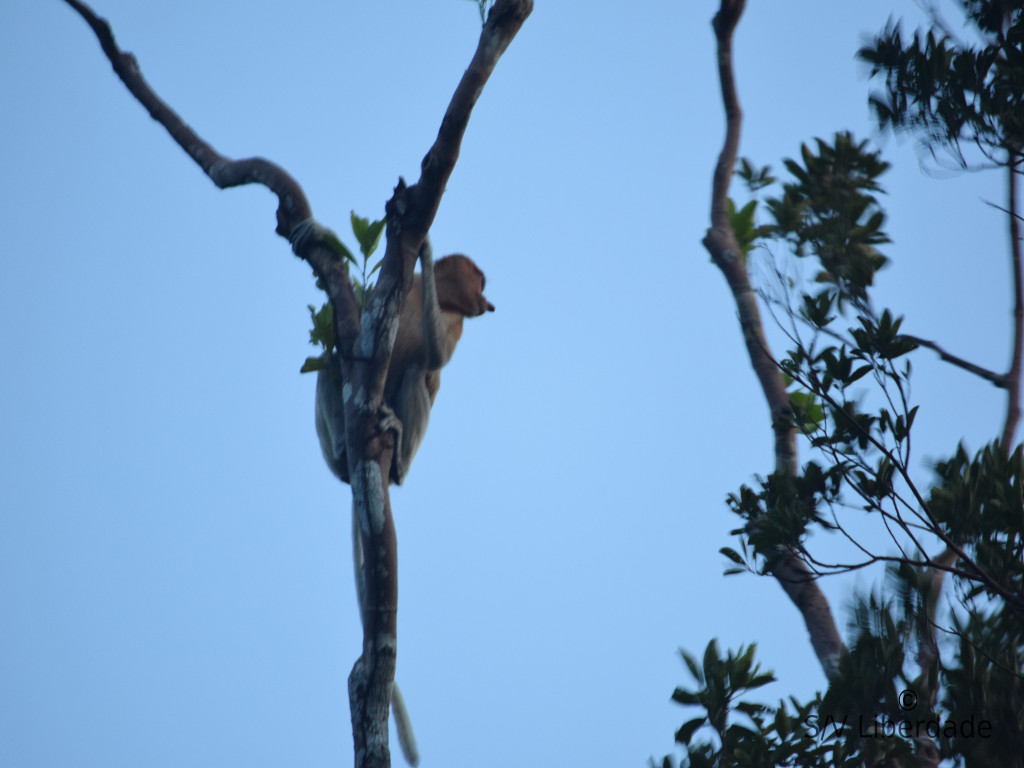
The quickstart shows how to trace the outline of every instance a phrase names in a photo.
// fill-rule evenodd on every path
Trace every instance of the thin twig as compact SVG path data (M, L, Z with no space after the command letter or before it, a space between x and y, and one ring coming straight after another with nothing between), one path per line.
M899 338L930 349L938 353L942 360L976 375L990 382L1000 388L1007 388L1006 376L984 368L948 352L935 342L916 336L908 334L901 334Z

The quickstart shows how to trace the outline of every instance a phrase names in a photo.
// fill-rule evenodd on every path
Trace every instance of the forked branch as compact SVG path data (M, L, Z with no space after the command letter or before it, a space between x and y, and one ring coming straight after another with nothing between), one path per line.
M219 188L223 189L250 184L258 184L266 187L279 198L276 233L295 243L297 228L305 223L308 230L318 228L313 221L311 208L303 190L296 180L281 167L261 157L233 160L218 152L195 132L187 123L156 94L144 78L133 54L122 51L118 46L108 22L79 0L66 0L89 24L116 73L130 92L158 123L164 127L174 140ZM351 326L358 323L358 313L349 283L347 265L317 238L304 238L294 246L296 255L307 261L324 283L336 313Z
M128 89L220 189L254 183L265 186L279 198L276 232L290 241L295 254L308 262L325 286L335 314L336 344L342 356L344 380L366 395L357 407L351 397L346 403L347 440L353 492L365 560L366 594L363 653L350 674L349 685L357 766L390 766L387 738L387 718L395 667L397 600L397 546L387 487L394 435L379 435L375 426L401 302L411 286L416 257L437 212L443 192L455 165L470 114L497 62L531 12L533 0L499 0L491 10L474 57L459 84L444 117L438 136L423 162L419 181L410 188L401 180L386 208L388 240L382 272L363 322L349 282L347 265L329 246L300 185L284 169L261 157L234 161L219 153L193 130L152 89L144 79L134 56L119 49L108 23L79 0L66 0L91 26L116 73Z

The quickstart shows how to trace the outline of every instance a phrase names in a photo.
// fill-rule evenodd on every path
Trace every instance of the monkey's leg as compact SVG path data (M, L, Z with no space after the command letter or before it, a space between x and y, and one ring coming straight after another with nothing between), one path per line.
M316 429L324 458L332 472L345 483L349 483L345 436L346 431L344 414L343 391L344 382L342 378L340 361L336 355L331 355L326 369L318 371L315 404L315 419Z
M422 369L410 367L405 374L399 389L395 397L394 408L381 404L379 425L382 430L394 429L396 442L393 464L392 478L397 485L402 484L427 430L431 406L431 402L426 382L426 374Z

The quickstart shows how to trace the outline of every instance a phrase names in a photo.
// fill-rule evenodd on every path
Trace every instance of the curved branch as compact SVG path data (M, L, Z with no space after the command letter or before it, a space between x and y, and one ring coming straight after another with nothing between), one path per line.
M347 265L316 237L296 238L297 229L304 224L316 231L323 231L313 220L311 208L303 190L296 180L281 167L261 157L233 160L219 153L196 133L189 125L154 92L142 75L135 57L119 49L108 22L94 13L90 7L78 0L65 0L91 27L115 72L130 92L157 122L165 128L174 140L219 188L223 189L250 184L266 186L279 200L276 233L290 241L297 256L307 261L324 283L335 310L350 328L343 336L351 338L358 327L358 310L349 283Z
M134 55L120 50L108 22L98 16L85 4L76 0L64 0L84 18L96 35L115 72L135 98L146 108L152 118L161 124L181 147L221 189L252 183L262 184L276 194L291 220L300 221L310 218L311 211L302 189L293 178L278 166L261 158L233 161L219 153L190 127L155 93L143 77ZM291 232L278 232L287 238Z
M749 357L770 409L775 439L776 470L792 474L797 468L796 431L792 424L789 398L784 381L774 362L762 324L756 293L751 284L744 254L737 240L729 218L729 188L738 152L742 119L733 72L732 59L732 35L745 5L745 0L722 0L721 7L713 22L718 45L717 55L722 96L726 117L726 138L714 172L711 207L711 226L702 242L723 274L734 297Z
M722 0L719 12L715 16L712 23L717 41L717 56L723 104L726 116L726 138L714 173L713 182L711 219L713 228L719 230L731 230L728 214L728 192L737 158L742 124L742 113L738 98L732 64L732 35L745 8L745 0Z
M732 52L732 36L745 6L745 0L723 0L713 22L717 43L717 58L722 97L726 118L726 138L714 172L711 207L711 226L702 242L713 260L723 273L735 300L748 355L769 407L775 439L776 471L791 475L797 471L796 431L791 414L790 401L781 372L777 368L763 328L756 294L751 284L744 255L729 219L729 186L738 155L742 118L733 71ZM770 570L800 612L810 635L812 646L827 676L831 679L838 672L838 665L844 646L827 601L806 565L793 550L781 550L770 564Z

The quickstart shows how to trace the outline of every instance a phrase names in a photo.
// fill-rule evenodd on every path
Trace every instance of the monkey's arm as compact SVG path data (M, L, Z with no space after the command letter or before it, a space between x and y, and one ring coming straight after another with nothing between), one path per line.
M422 267L421 284L422 322L425 365L426 371L436 371L443 367L451 358L454 348L448 341L447 327L440 309L435 280L431 245L428 238L424 240L419 254Z

